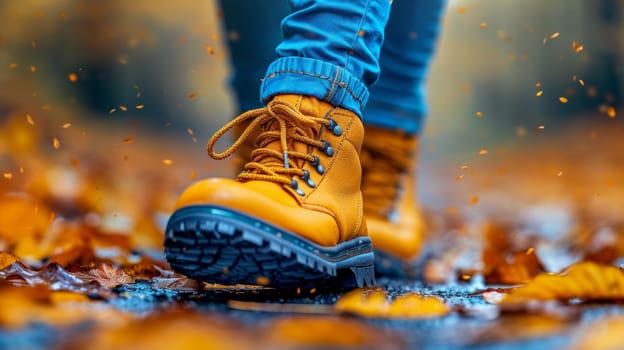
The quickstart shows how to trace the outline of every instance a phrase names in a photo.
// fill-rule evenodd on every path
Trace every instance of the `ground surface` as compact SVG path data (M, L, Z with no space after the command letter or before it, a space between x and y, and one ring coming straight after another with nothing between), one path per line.
M162 257L162 228L176 195L189 181L208 173L228 173L228 166L218 168L213 161L197 162L195 142L158 152L159 137L125 129L89 134L96 126L66 126L61 140L32 120L18 114L4 125L1 149L7 160L1 185L0 234L3 244L0 256L0 347L18 348L236 348L370 348L481 349L624 348L620 335L624 325L624 273L618 269L623 252L621 208L624 204L624 151L619 124L574 125L549 135L539 128L495 149L426 165L421 193L426 203L429 240L415 280L380 279L378 288L355 292L314 290L282 291L250 286L228 287L198 283L172 272ZM95 150L86 146L100 143L104 146Z

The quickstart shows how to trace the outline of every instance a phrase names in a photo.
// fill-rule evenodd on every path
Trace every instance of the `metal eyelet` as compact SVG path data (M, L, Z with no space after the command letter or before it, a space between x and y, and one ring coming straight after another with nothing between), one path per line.
M324 174L325 169L324 168L320 163L318 156L314 156L314 158L311 164L316 170L320 175Z
M316 169L317 171L320 175L324 174L325 170L323 166L320 164L319 164Z
M310 180L310 175L309 171L304 169L303 171L304 173L301 177L302 180L306 181L306 183L309 187L314 188L315 186L315 184L311 178Z
M332 146L330 146L328 142L324 140L321 140L322 144L323 142L323 146L321 149L328 157L332 157L334 153L334 150Z
M327 127L328 129L332 131L332 132L335 136L339 136L342 135L343 130L342 129L333 119L329 119L330 124Z
M295 190L295 191L298 195L303 196L305 195L305 192L298 187L298 182L293 178L291 178L291 182L290 187Z

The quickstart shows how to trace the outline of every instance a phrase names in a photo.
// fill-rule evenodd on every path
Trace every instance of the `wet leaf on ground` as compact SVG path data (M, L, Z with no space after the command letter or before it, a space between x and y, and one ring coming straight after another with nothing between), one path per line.
M334 307L338 312L356 315L369 318L432 318L444 316L450 312L449 307L437 297L431 296L426 296L414 293L406 293L390 299L385 291L379 288L371 288L367 289L357 289L345 294L339 298Z
M536 277L525 285L514 289L502 298L499 304L507 307L527 304L533 301L568 301L575 299L586 301L615 301L624 299L624 271L617 267L606 265L601 265L591 262L582 262L572 266L559 274L544 273Z

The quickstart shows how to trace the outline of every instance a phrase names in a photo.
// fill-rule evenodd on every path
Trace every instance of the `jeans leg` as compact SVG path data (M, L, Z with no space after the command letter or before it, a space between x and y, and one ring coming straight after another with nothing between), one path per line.
M290 0L291 14L282 21L282 30L284 39L276 51L278 59L271 63L263 80L261 88L261 99L266 103L273 95L288 93L313 96L337 106L351 110L360 116L368 98L368 88L377 80L379 73L378 59L386 25L390 10L390 0Z
M280 23L290 12L287 0L220 0L222 12L232 68L230 83L237 97L240 112L255 108L261 107L259 92L259 85L265 74L266 68L276 57L275 50L277 46L282 40L282 35L280 29Z
M392 6L390 21L386 28L386 35L380 56L381 71L379 81L370 89L371 97L364 113L364 119L365 123L378 126L403 130L411 134L415 134L421 131L427 108L425 85L430 62L434 52L441 25L440 21L445 7L446 0L395 0Z

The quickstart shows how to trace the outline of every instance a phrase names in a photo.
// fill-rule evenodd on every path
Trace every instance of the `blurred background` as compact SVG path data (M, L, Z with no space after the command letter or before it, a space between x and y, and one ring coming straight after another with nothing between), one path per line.
M236 32L225 33L221 25L222 14L216 1L182 0L175 3L144 1L125 2L116 0L96 3L78 0L27 0L18 2L4 1L0 4L3 26L0 36L0 80L2 95L0 104L3 118L18 110L28 111L33 117L58 108L79 109L93 117L108 120L132 120L154 129L187 129L190 125L204 136L236 113L232 96L227 85L229 54L224 48L223 40L238 40ZM617 107L622 101L622 1L614 0L497 1L487 0L450 0L442 38L431 76L430 91L432 109L429 131L445 141L440 143L450 148L467 126L490 130L488 137L507 138L514 135L516 126L532 127L550 117L568 121L572 119ZM115 115L121 105L129 109L123 116ZM474 121L477 110L485 116L482 121ZM570 101L563 107L558 100L559 95ZM542 98L534 98L538 90L543 90Z
M237 113L235 98L229 88L230 58L224 40L240 40L240 33L222 29L223 14L215 0L145 1L25 0L0 2L0 150L0 179L6 188L30 191L42 188L70 201L82 191L94 191L89 205L110 214L112 227L132 221L137 211L136 198L167 213L180 190L196 177L230 174L229 166L217 166L205 156L204 146L211 133ZM429 81L431 111L423 145L421 193L428 208L439 210L477 203L477 191L487 185L501 184L483 175L478 184L459 180L475 174L479 164L502 173L522 172L533 161L553 166L546 171L563 174L555 163L563 158L579 163L606 164L594 151L582 158L584 144L601 133L591 128L618 129L622 124L624 29L622 22L624 1L616 0L450 0L444 21L442 37ZM540 161L534 144L556 144L560 151L573 144L577 153L553 152L548 160ZM509 151L531 147L525 158L506 159L512 166L502 170L492 159L504 160ZM610 187L622 185L620 178L609 178ZM587 185L588 177L572 183L577 187ZM516 179L507 175L505 186L512 186ZM565 133L571 128L579 132L573 136ZM534 182L542 182L534 171Z

